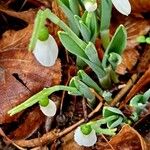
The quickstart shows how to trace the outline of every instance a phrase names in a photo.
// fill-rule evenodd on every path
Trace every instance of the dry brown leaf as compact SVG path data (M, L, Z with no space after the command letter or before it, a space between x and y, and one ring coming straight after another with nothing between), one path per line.
M148 0L130 0L130 1L132 8L132 12L140 13L145 12L150 12L150 1Z
M139 63L137 69L139 73L143 72L142 73L146 71L146 69L147 71L150 65L150 45L147 45L144 52L141 57L140 56Z
M28 25L26 28L25 28L21 30L17 31L11 30L6 31L2 36L1 40L0 41L0 52L2 51L6 51L13 48L13 50L16 49L26 49L27 51L29 43L29 42L32 32L33 28L33 24Z
M150 83L150 66L148 69L144 74L132 88L125 99L124 99L120 105L120 108L126 107L125 106L131 98L139 92L147 85Z
M34 133L35 133L40 126L44 121L45 120L45 116L43 114L40 110L39 107L34 108L31 112L30 111L26 118L24 122L20 125L19 126L15 131L12 132L7 136L11 139L16 140L21 139L25 139L29 137Z
M137 41L137 37L139 37L141 35L146 35L150 30L150 21L144 19L139 17L138 18L129 16L130 17L124 17L124 16L119 14L115 14L115 15L112 20L111 29L111 33L113 34L118 26L121 24L123 24L125 27L127 31L128 38L127 39L127 45L126 49L131 49L136 48L134 47L140 44Z
M13 107L19 104L24 101L32 95L36 93L46 87L52 86L60 83L61 77L61 65L59 60L57 60L54 66L50 67L44 67L39 64L31 53L27 51L23 50L8 50L10 51L5 51L0 53L0 66L1 70L0 75L0 100L1 98L0 105L0 114L1 112L0 119L0 124L10 122L19 116L15 114L15 117L11 117L7 115L7 111L11 109Z
M123 54L122 56L122 60L123 59L121 64L117 67L116 71L119 75L120 74L124 75L127 71L131 71L132 69L136 64L138 60L139 56L139 54L137 50L133 49L126 49Z
M109 142L113 148L115 150L148 150L148 147L146 143L139 133L134 129L128 125L124 125L119 133L110 140ZM113 149L109 147L111 146L105 145L103 146L100 142L97 142L97 150L111 150Z

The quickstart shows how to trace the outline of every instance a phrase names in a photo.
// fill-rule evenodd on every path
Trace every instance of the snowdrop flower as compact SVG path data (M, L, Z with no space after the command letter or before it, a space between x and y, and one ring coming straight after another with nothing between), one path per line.
M77 144L81 146L90 147L92 146L96 143L97 139L96 133L94 129L92 129L90 125L83 125L79 127L75 130L74 139Z
M40 108L44 115L49 116L47 117L51 117L55 115L57 110L56 104L52 101L53 100L48 99L48 103L46 100L46 104L41 105L41 102L40 104Z
M88 12L92 12L96 10L97 8L97 4L96 0L85 0L84 3L85 8Z
M129 0L112 0L112 2L116 9L122 14L128 16L131 12L131 6L129 2Z
M54 65L56 60L58 56L58 47L56 42L54 38L48 33L48 35L45 35L45 32L40 32L44 35L40 35L40 37L37 41L34 49L33 52L34 55L40 64L46 67L49 67Z

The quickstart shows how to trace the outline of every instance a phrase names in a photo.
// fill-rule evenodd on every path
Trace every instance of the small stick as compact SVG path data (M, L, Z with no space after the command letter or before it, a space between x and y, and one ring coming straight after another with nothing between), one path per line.
M82 104L83 108L84 118L85 122L88 122L88 117L87 110L86 101L84 97L82 100Z
M136 75L135 73L127 83L125 87L123 88L122 89L116 96L112 101L110 104L110 106L115 106L120 100L129 90L134 84L136 81L138 77L137 73Z
M103 103L103 97L101 96L96 92L95 91L94 89L90 89L92 93L96 96L99 101Z

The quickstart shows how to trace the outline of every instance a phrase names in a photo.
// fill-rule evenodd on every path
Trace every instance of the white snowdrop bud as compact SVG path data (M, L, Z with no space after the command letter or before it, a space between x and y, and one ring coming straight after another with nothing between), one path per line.
M112 0L112 2L115 8L122 14L128 16L131 12L131 6L128 0Z
M47 106L41 106L40 104L40 108L44 115L48 116L49 117L53 117L56 113L57 109L56 105L53 101L49 99L49 102Z
M87 131L85 131L85 133L82 132L81 127L78 127L75 131L74 138L75 142L79 145L82 146L89 147L93 146L96 142L97 141L97 137L94 129L87 129Z
M56 42L54 38L50 35L49 35L48 39L44 41L40 41L39 39L37 40L36 45L33 51L34 56L35 56L38 61L38 62L44 66L49 67L54 65L56 60L58 56L58 47Z

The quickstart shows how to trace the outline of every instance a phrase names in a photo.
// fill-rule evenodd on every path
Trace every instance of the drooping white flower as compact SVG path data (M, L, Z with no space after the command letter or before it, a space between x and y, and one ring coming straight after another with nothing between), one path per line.
M51 100L49 98L49 102L47 106L45 106L45 107L40 105L40 108L44 115L49 116L47 117L51 117L55 115L57 110L56 104Z
M131 6L129 2L129 0L112 0L112 2L116 9L122 14L128 16L131 12Z
M85 0L84 3L85 8L88 12L92 12L96 10L97 8L97 4L96 0Z
M50 35L49 35L48 39L44 41L40 41L39 39L37 40L36 45L33 51L34 56L35 56L38 61L38 62L44 66L49 67L54 65L56 60L58 56L58 47L56 42L54 38Z
M92 129L90 133L87 135L83 134L82 130L81 132L81 127L78 127L75 131L74 138L75 142L79 145L82 146L89 147L93 146L96 142L97 141L97 137L94 129Z

